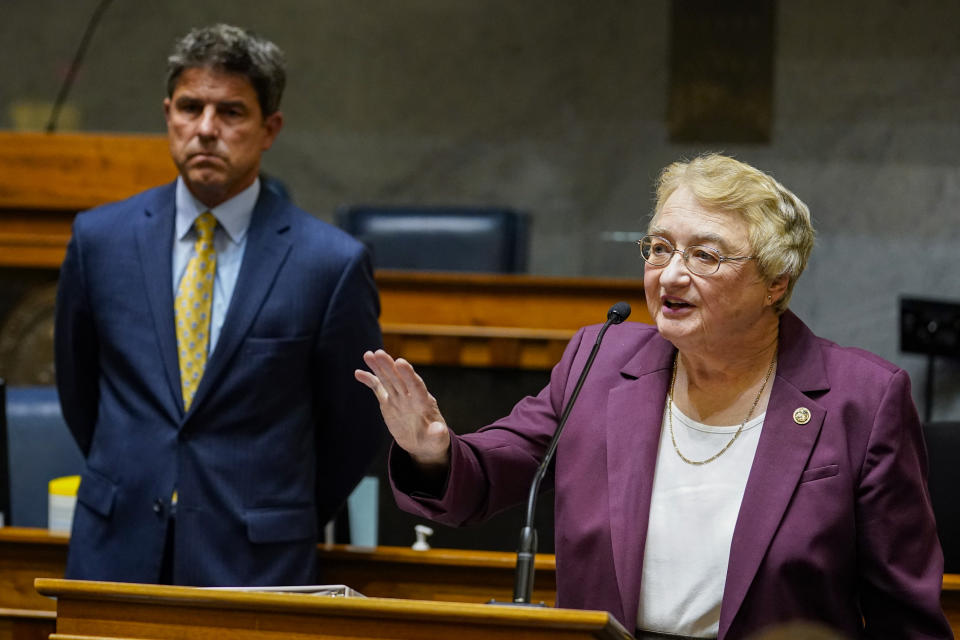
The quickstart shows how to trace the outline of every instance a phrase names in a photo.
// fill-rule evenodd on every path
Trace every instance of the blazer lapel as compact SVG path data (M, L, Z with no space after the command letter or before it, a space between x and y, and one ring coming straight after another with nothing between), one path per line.
M641 586L642 563L662 420L674 349L667 341L655 338L642 348L620 372L627 380L609 392L606 422L608 493L614 565L623 609L623 620L632 628L635 624Z
M719 638L724 637L742 603L784 515L819 435L826 413L825 409L809 397L808 392L823 390L829 387L823 362L814 336L792 313L787 312L781 320L778 368L757 450L747 483L732 541L719 625ZM794 411L802 407L810 411L810 420L803 425L794 420Z
M266 188L262 188L248 229L246 246L241 267L236 284L216 346L209 359L189 413L195 412L225 372L227 365L247 334L263 302L273 287L277 275L291 248L292 240L288 232L292 223L290 208Z
M136 225L136 239L144 281L144 289L148 299L161 359L171 394L170 398L175 416L181 416L183 411L173 307L172 262L172 245L174 238L175 196L175 182L161 188L152 201L144 208L142 224Z

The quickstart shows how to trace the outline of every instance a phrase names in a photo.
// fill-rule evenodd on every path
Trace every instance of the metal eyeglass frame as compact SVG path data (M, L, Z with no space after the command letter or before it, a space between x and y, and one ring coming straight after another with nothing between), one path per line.
M679 253L686 269L694 274L704 276L709 276L718 272L721 265L726 262L734 262L746 260L755 259L757 256L750 256L728 257L721 254L717 250L707 246L701 245L692 245L683 250L678 249L668 240L660 236L652 235L647 235L636 242L642 259L648 265L655 268L662 268L668 266L672 258L673 254ZM650 239L656 239L661 241L670 247L670 254L668 259L662 264L653 263L644 256L643 244ZM716 267L711 271L704 273L691 268L689 261L689 251L698 249L705 251L717 258Z

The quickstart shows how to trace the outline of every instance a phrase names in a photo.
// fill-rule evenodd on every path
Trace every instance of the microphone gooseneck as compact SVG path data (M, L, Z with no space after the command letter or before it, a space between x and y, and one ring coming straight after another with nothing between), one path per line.
M68 97L70 90L77 75L93 35L102 17L113 0L101 0L95 9L88 22L80 43L53 104L49 118L45 128L46 133L52 133L57 129L60 112Z
M607 320L599 332L592 349L570 397L564 409L557 427L532 481L523 525L518 546L513 604L531 605L537 547L537 534L534 524L537 498L540 485L553 458L562 432L583 384L596 356L603 338L610 325L622 323L631 313L630 305L625 302L618 302L611 307L607 315Z

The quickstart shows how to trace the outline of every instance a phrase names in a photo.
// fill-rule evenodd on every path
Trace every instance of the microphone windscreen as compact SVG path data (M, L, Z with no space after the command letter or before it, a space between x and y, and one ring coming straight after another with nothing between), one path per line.
M613 324L617 324L621 323L628 318L631 312L631 307L627 302L623 301L614 304L610 309L607 317Z

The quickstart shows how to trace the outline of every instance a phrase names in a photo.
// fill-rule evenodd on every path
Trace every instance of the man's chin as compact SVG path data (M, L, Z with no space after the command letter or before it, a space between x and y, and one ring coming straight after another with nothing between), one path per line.
M225 183L226 178L223 171L217 169L208 165L192 166L187 166L182 168L181 173L185 180L193 184L200 186L210 187Z
M215 206L224 201L227 188L224 182L211 176L203 175L198 176L194 174L188 173L182 175L184 182L188 189L199 201L208 206Z

